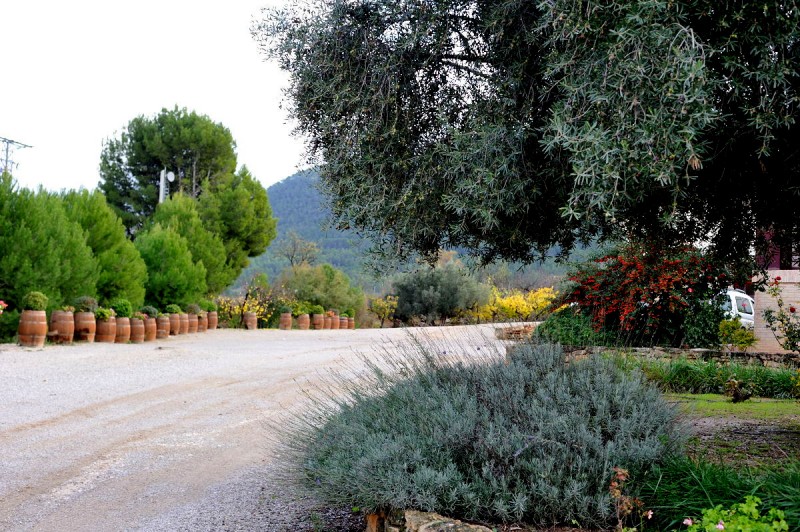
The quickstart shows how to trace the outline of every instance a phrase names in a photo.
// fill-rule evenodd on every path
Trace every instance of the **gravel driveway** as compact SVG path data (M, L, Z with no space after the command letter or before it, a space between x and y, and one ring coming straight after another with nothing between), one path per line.
M326 530L363 530L360 520L345 510L319 508L315 501L302 498L272 482L276 457L269 436L269 424L278 421L287 408L295 408L305 398L301 392L333 368L356 361L355 352L369 353L408 339L410 329L342 331L217 330L137 345L85 344L50 346L38 350L0 344L0 530L258 530L279 531L312 530L323 522ZM491 326L424 329L432 337L458 335L478 342L495 343Z

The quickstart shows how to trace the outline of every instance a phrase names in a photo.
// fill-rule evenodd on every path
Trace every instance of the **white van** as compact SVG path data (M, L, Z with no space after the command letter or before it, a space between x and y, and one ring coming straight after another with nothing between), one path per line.
M726 297L721 305L726 314L729 319L739 319L743 327L751 329L754 327L754 318L755 314L754 307L754 300L742 290L736 289L730 289L725 293Z

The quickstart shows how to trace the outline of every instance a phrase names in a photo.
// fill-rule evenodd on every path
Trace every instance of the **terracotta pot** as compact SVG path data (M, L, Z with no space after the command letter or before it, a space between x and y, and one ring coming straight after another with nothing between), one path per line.
M157 337L157 329L158 331L157 318L149 317L144 320L144 342L154 341ZM168 325L168 318L167 323Z
M24 310L20 318L18 329L18 337L19 345L27 347L43 347L47 336L48 329L46 312L35 310Z
M172 321L170 316L159 316L156 320L157 327L156 338L159 339L163 339L167 338L171 334L171 321Z
M71 344L73 340L75 325L75 319L72 311L53 311L51 315L50 324L50 333L52 340L59 344Z
M93 312L78 312L74 314L74 337L75 341L85 341L90 343L95 341L96 325L96 320Z
M316 330L320 330L324 328L324 315L322 314L313 314L312 319L313 328Z
M355 318L351 317L349 317L348 320L348 329L353 330L355 329Z
M180 314L174 313L169 315L169 335L176 335L180 334Z
M179 334L188 334L189 330L189 318L187 313L180 313L180 321Z
M129 339L131 343L143 343L145 338L145 325L144 320L135 318L129 318ZM118 336L119 334L119 326L118 328Z
M198 323L199 319L197 314L187 314L188 324L188 333L198 333Z
M114 343L116 339L116 319L112 317L106 320L96 320L96 332L95 341L97 342Z
M257 316L255 312L244 312L243 318L245 327L248 330L257 330Z
M131 327L130 318L126 317L116 317L116 328L115 343L119 343L124 344L129 342L131 334Z
M334 330L338 330L340 327L340 320L339 316L335 315L331 317L331 326L330 328Z
M325 317L324 315L323 328L324 329L331 329L332 320L331 317L326 315Z
M206 331L208 327L208 320L207 315L206 313L202 313L198 315L198 327L197 332L206 332Z
M212 311L207 313L208 323L208 329L210 330L214 330L217 328L218 324L218 312L216 311Z
M310 327L310 318L308 314L302 314L297 317L297 323L298 329L303 330L308 330Z
M280 317L279 328L281 330L290 330L292 327L292 317L291 313L281 313Z

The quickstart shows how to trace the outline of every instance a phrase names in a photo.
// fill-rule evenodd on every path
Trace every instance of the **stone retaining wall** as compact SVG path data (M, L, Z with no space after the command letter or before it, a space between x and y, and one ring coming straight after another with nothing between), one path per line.
M702 349L685 349L656 347L650 348L631 348L583 347L563 346L568 358L572 360L585 358L593 354L616 352L620 354L652 360L677 360L683 358L689 360L713 361L722 364L735 363L745 365L749 364L777 368L800 368L800 355L793 353L733 352ZM507 358L513 356L513 351L518 343L506 347Z
M367 525L366 532L493 532L488 528L483 526L464 523L460 521L444 517L438 514L409 510L404 511L395 511L388 515L371 514L367 516Z
M733 352L702 349L686 349L654 347L650 348L624 348L618 349L603 347L597 347L581 348L565 346L564 348L570 358L583 358L592 354L617 351L622 354L635 356L646 359L657 360L675 360L683 358L690 360L712 361L723 364L727 363L750 364L778 368L800 368L800 355L793 353Z

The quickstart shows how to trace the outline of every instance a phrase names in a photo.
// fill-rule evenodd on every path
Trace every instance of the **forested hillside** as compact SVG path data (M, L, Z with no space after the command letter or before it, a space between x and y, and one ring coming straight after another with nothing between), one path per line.
M266 273L270 280L274 280L280 271L290 265L286 257L281 257L279 251L289 232L293 231L302 239L316 243L319 248L318 263L326 262L343 271L356 283L366 287L373 285L372 277L362 271L362 262L368 243L353 233L324 228L329 212L323 207L324 198L317 188L318 174L311 170L296 173L271 186L267 190L273 214L278 220L278 236L268 250L262 255L251 260L250 265L234 285L240 286L255 273L262 272Z

